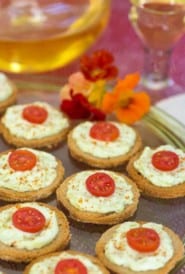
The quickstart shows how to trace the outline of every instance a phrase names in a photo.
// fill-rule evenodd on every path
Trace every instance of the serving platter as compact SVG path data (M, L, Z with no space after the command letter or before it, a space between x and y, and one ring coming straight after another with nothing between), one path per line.
M155 147L162 144L169 143L184 150L185 150L185 143L183 140L183 136L185 136L185 130L183 126L174 119L156 107L152 107L150 113L146 115L142 121L138 122L135 126L141 135L143 140L144 145ZM173 230L183 239L185 232L185 199L181 198L165 200L151 198L141 197L137 211L133 217L128 220L137 220L150 221L164 224ZM24 103L38 101L45 101L58 108L59 108L59 91L61 86L60 83L53 82L53 83L42 82L42 79L36 83L31 81L20 81L15 78L15 82L19 90L17 103ZM69 248L74 250L78 250L84 252L94 255L95 244L101 234L110 227L108 226L85 224L78 223L70 219L68 215L72 237ZM56 148L49 151L58 158L61 159L65 168L65 177L82 170L90 169L90 167L84 164L79 163L71 158L65 141ZM24 264L17 264L0 261L0 270L5 272L7 274L18 274L22 273L25 266ZM57 205L55 193L50 198L41 201L43 202L51 204L60 208L60 205ZM185 273L185 268L182 261L172 273L176 273L180 274ZM5 143L1 137L0 140L0 152L10 148L10 146ZM114 170L122 172L126 175L125 166L121 166ZM1 206L6 203L1 202Z

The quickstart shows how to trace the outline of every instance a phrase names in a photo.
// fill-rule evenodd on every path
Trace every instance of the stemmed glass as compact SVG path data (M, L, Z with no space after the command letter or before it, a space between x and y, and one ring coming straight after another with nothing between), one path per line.
M141 84L150 91L160 90L167 93L172 93L173 88L173 93L177 93L181 92L181 88L169 77L169 71L171 55L173 49L176 43L182 36L185 32L185 0L131 0L132 5L129 14L129 18L137 34L143 43L144 49L144 65ZM160 96L159 94L155 96Z

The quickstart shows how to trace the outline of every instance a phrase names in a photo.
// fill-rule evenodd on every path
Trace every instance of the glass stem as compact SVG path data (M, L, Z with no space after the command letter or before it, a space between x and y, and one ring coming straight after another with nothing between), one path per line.
M145 54L143 78L142 81L143 81L143 85L147 87L148 88L156 90L163 88L169 85L169 71L171 55L172 50L162 50L144 48L145 52L143 53Z

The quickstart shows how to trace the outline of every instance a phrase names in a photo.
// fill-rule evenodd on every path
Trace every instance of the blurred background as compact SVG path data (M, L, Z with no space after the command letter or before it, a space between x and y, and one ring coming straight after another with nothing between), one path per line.
M125 74L136 71L141 71L143 66L143 47L140 40L137 36L130 23L128 19L128 13L130 8L130 4L128 0L112 0L111 14L110 17L109 22L105 30L99 39L95 43L87 52L87 54L97 49L106 49L113 53L115 60L116 65L119 67L120 77L123 77ZM173 51L172 56L170 71L170 73L175 81L181 86L185 87L185 34L180 41L179 40ZM51 75L67 76L71 73L79 69L79 59L78 59L69 65L64 68L48 73Z
M135 32L128 19L128 13L130 8L130 4L129 0L112 0L110 18L107 27L95 43L88 49L87 54L92 52L98 49L107 49L114 55L116 64L119 68L119 76L122 77L128 73L137 71L142 72L144 58L143 53L143 47L140 40L137 36ZM170 69L170 73L173 78L179 86L185 87L185 64L184 60L185 52L185 35L178 42L173 51L171 64ZM69 76L73 72L79 70L79 57L77 59L64 67L47 73L43 73L37 74L37 80L43 81L44 77L48 81L62 82L62 79ZM33 79L34 74L26 76L17 75L12 75L13 78Z

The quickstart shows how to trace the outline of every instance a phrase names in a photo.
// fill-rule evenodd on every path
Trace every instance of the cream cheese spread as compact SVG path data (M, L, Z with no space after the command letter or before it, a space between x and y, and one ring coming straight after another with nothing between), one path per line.
M126 180L122 177L113 172L109 171L102 170L100 171L107 174L112 177L115 183L115 189L114 193L110 196L106 197L97 197L93 195L87 190L85 182L87 178L91 175L95 173L95 171L83 171L77 174L73 177L71 179L68 183L68 187L66 195L71 204L76 208L92 212L105 213L116 212L118 213L124 210L125 207L133 203L133 199L134 195L132 190L132 186L126 182Z
M115 157L123 155L129 152L130 149L134 146L136 138L136 134L134 130L130 127L124 124L120 124L115 122L111 122L119 129L120 134L118 138L115 140L111 142L100 141L93 138L89 135L89 132L93 124L92 122L85 122L83 123L78 125L78 126L74 128L72 136L80 150L84 152L88 153L96 157L102 158Z
M0 241L6 245L20 249L25 249L29 250L38 249L43 247L49 244L54 240L57 235L59 230L58 225L56 214L55 212L48 208L40 205L36 203L23 203L25 204L20 204L20 208L27 206L35 208L41 212L45 216L46 222L45 227L41 231L34 233L25 232L18 229L13 225L12 220L12 216L17 209L16 206L13 205L9 208L0 212Z
M139 223L135 222L125 222L118 227L116 231L113 235L108 241L105 246L105 256L113 263L119 266L127 267L132 270L137 272L140 271L145 271L156 270L164 266L170 259L173 256L174 252L172 241L170 237L160 224L150 223L143 224L142 226L145 227L154 229L159 235L160 239L160 244L157 250L153 252L143 253L137 251L131 248L128 244L126 238L126 234L130 229L135 228L141 226Z
M35 102L30 104L22 105L18 105L9 107L6 112L2 119L2 122L6 128L8 128L11 134L17 137L24 138L28 140L37 139L39 139L57 134L68 127L69 125L68 119L59 111L48 104L47 103L39 102ZM35 124L30 122L26 120L22 117L22 112L24 108L29 105L34 105L42 107L46 109L48 113L48 116L46 120L41 124Z
M67 253L68 252L63 252L63 253L57 256L52 256L48 258L43 259L43 261L35 263L31 268L29 271L29 274L40 274L44 273L45 274L49 274L54 273L54 270L58 262L63 259L77 259L82 262L87 269L88 270L88 274L101 274L103 273L99 267L95 264L90 261L89 259L84 256L76 254L72 255Z
M154 150L148 147L146 147L138 159L134 162L134 166L137 171L142 174L142 176L149 180L152 183L157 186L164 187L168 187L175 186L177 185L185 182L185 154L182 150L178 149L175 148L170 145L163 145ZM163 171L159 170L153 166L152 161L152 156L156 151L166 150L174 152L178 155L179 159L179 163L178 167L173 170L169 171Z
M35 166L31 170L23 171L15 171L10 167L8 162L8 158L11 152L9 152L0 156L0 187L1 187L21 192L38 190L46 187L53 183L57 175L57 160L53 155L46 152L28 148L20 148L30 151L36 155L37 161Z

